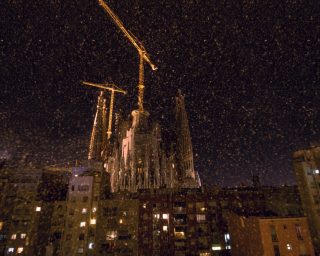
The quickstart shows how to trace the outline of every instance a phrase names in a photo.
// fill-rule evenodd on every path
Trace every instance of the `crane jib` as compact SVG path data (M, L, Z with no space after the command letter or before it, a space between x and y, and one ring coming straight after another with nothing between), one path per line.
M140 55L142 52L143 59L149 64L152 69L153 70L157 70L157 68L151 61L144 47L140 41L129 31L125 28L122 22L117 16L106 3L102 0L98 0L100 5L103 7L103 8L110 16L115 23L129 40L135 47L139 53Z

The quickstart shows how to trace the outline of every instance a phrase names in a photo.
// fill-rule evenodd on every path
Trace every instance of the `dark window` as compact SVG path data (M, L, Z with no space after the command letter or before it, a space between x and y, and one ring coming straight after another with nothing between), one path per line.
M273 246L274 250L274 256L281 256L280 253L279 245L275 245Z
M84 235L83 233L79 235L79 240L84 240L85 238L85 233Z
M295 225L296 233L298 240L303 240L302 231L301 230L301 226L298 224Z
M61 232L57 231L55 232L54 232L53 236L55 240L57 240L61 239L62 236Z
M83 198L83 202L87 202L88 200L88 196L84 196Z
M276 226L272 225L271 224L270 229L272 240L272 242L278 242L278 239L275 227Z
M88 191L89 189L89 185L78 185L78 191Z
M181 201L177 202L174 202L174 207L178 207L185 208L186 207L186 203Z

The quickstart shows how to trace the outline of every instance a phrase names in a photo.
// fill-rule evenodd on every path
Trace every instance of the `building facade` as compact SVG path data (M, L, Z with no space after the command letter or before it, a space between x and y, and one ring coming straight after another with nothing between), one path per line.
M35 169L15 170L0 172L2 185L7 189L2 191L2 207L7 211L1 211L0 228L2 255L44 255L48 256L91 255L207 255L221 256L230 255L239 249L232 246L233 236L230 230L227 217L230 212L234 212L241 216L246 214L273 215L291 215L299 214L298 210L284 211L282 205L288 205L288 209L299 209L298 205L294 206L295 189L266 187L218 188L207 189L201 188L175 188L141 189L136 192L122 191L111 193L107 184L108 176L101 161L90 160L80 166L72 168L72 172L45 171L41 169ZM288 191L293 194L288 199ZM270 205L269 200L277 200Z
M77 255L81 254L86 255L95 255L96 228L99 203L101 201L102 191L101 192L102 184L103 165L102 162L92 161L88 161L87 166L76 167L72 169L72 175L70 179L67 197L66 208L66 215L62 247L63 255Z
M308 218L310 229L313 239L315 247L317 252L320 253L320 170L320 146L314 146L306 150L296 151L293 155L293 162L294 170L300 194L302 204L304 212Z
M282 255L291 256L299 256L304 255L315 256L314 251L306 217L285 218L273 217L240 216L232 213L228 217L228 221L229 231L231 239L232 251L232 256L278 256Z
M0 169L0 175L2 183L0 217L0 255L45 255L45 248L50 240L56 245L60 247L60 240L64 223L65 205L67 183L69 178L67 172L55 173L49 172L41 168L27 167L15 167L13 168L4 168ZM62 205L59 217L54 215L55 205ZM53 239L56 234L56 240Z

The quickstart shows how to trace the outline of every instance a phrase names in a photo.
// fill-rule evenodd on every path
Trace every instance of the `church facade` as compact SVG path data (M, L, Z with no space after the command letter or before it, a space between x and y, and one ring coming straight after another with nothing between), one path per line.
M99 159L105 162L105 166L110 178L110 186L112 192L125 191L136 192L140 189L175 188L197 188L201 186L199 175L194 169L193 154L191 139L184 97L180 91L176 97L175 118L175 139L172 143L171 149L168 153L162 145L161 128L159 123L150 121L150 115L147 111L133 110L129 119L120 121L117 125L113 145L106 143L108 145L102 146L105 144L104 119L103 114L105 114L103 102L100 96L91 139L89 154L89 159ZM108 148L108 153L104 153L104 148Z

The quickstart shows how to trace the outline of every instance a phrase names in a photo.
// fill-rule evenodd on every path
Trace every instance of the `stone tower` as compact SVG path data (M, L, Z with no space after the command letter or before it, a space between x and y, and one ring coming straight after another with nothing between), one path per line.
M103 91L101 91L98 100L96 113L93 126L89 148L88 159L91 160L102 160L102 153L105 148L106 144L106 100L105 100Z
M185 104L184 97L179 89L178 95L176 98L175 116L176 130L176 154L177 168L176 173L178 182L181 187L200 187L201 185L198 173L194 170L193 153L190 133L187 115L185 108Z

